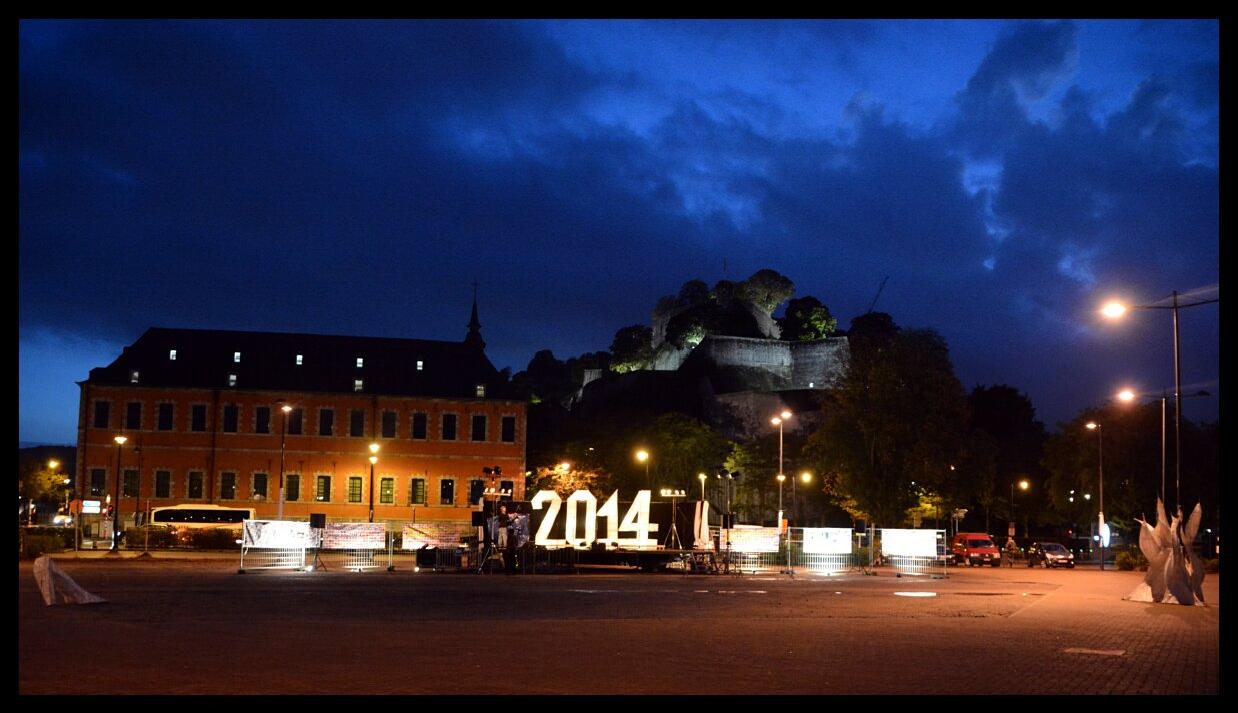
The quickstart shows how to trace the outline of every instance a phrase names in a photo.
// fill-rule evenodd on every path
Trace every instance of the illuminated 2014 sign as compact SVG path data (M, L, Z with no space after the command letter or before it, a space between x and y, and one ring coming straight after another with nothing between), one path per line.
M650 523L651 490L639 490L623 517L619 515L620 504L617 489L599 509L596 497L586 489L573 492L565 502L557 492L544 490L538 492L529 503L534 511L545 511L534 536L534 544L544 547L586 547L594 543L623 548L646 549L658 547L658 540L650 535L659 529L658 523ZM561 510L564 537L552 537ZM604 535L598 537L598 518L605 519Z

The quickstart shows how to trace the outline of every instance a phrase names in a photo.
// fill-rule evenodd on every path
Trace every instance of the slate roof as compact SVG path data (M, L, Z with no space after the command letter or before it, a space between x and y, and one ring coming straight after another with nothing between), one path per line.
M153 326L108 366L92 369L87 383L99 385L127 385L132 369L139 372L137 386L354 393L354 379L363 379L362 394L413 396L476 398L476 384L485 384L488 398L509 398L506 385L482 349L474 343L376 337L343 336L289 333L158 328ZM235 386L229 386L229 374L237 375ZM176 360L168 358L172 349L176 350ZM356 359L363 358L363 367L356 367ZM241 352L240 362L234 361L235 352ZM302 364L296 365L296 355L302 355ZM417 360L423 363L422 371L416 369Z

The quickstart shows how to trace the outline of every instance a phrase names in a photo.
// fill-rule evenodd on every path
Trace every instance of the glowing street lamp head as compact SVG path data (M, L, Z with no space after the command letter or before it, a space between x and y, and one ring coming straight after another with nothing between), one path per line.
M792 412L788 410L784 410L779 414L780 418L784 420L788 420L792 416Z
M707 478L706 474L702 472L698 474L698 479L704 482Z
M1089 430L1094 430L1100 427L1098 423L1090 421L1085 424L1085 427Z
M1085 500L1089 500L1090 502L1091 497L1090 493L1085 493L1083 496Z
M1117 394L1117 398L1121 401L1126 402L1132 402L1135 398L1135 393L1130 389L1124 389Z
M281 411L286 414L290 413L292 411L292 407L288 405L284 404L286 405L281 406Z
M129 439L122 435L114 436L114 440L117 445L123 445Z
M563 472L565 473L571 471L571 466L570 462L565 461L559 463L556 467L559 472Z
M377 463L378 459L377 455L373 455L369 457L369 462L373 465Z
M636 460L643 463L647 461L649 457L649 453L642 449L636 452L635 455Z
M1028 490L1030 484L1028 480L1021 480L1017 483L1019 488L1024 491Z
M801 481L805 483L810 482L812 478L812 474L807 471L801 472Z
M48 467L50 470L54 470L60 465L59 461L55 459L48 460Z
M778 482L782 483L785 479L786 478L785 474L781 474L776 475Z
M1109 319L1117 319L1122 317L1126 312L1128 308L1123 304L1115 300L1105 304L1100 311L1103 316Z
M380 449L380 445L377 443L370 443L369 448L370 452L376 454Z
M771 424L776 426L781 424L782 423L782 419L776 416L776 417L771 418L770 423L771 421Z

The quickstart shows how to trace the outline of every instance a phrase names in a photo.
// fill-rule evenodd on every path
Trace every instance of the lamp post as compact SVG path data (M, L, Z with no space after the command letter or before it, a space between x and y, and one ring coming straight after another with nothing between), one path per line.
M779 461L778 478L780 485L780 493L778 519L778 525L781 530L781 524L783 512L781 485L785 478L783 471L783 457L784 453L783 444L783 423L793 415L789 410L784 410L779 414L771 418L770 423L779 427Z
M380 448L379 443L372 443L368 446L371 453L369 457L370 467L369 490L369 522L373 523L374 519L373 485L374 483L374 469L378 459L377 454Z
M122 446L127 440L126 436L120 435L114 436L114 441L117 445L117 455L116 478L114 493L113 520L113 530L111 552L119 553L119 544L121 532L120 527L120 502L121 460Z
M1085 426L1090 430L1096 430L1098 437L1098 487L1099 491L1098 516L1098 534L1100 538L1101 549L1100 568L1103 572L1106 546L1104 534L1102 530L1104 526L1103 505L1103 439L1102 424L1090 420ZM1085 498L1091 499L1086 495Z
M1016 483L1012 479L1011 484L1011 516L1012 524L1015 520L1015 487ZM1030 482L1025 479L1018 481L1019 490L1027 491ZM1025 522L1025 538L1027 535L1027 526Z
M1166 443L1167 439L1166 418L1166 405L1167 397L1164 390L1159 397L1161 408L1161 481L1160 500L1164 504L1166 496ZM1139 395L1130 389L1124 389L1117 394L1117 398L1124 403L1130 403ZM1203 397L1210 396L1209 391L1201 390L1193 394L1182 394L1181 398Z
M811 472L807 471L803 471L800 475L800 480L806 485L812 480L812 476ZM792 488L793 496L793 503L794 501L794 479L793 482ZM797 522L800 514L798 510L796 510ZM793 510L795 507L793 505Z
M293 408L286 403L281 405L282 419L279 480L278 505L277 519L283 520L283 513L285 494L285 452L287 429L287 423L288 415Z
M1117 301L1108 302L1101 310L1101 314L1110 319L1119 319L1129 310L1171 309L1173 313L1173 341L1175 420L1175 506L1181 510L1180 493L1180 481L1182 456L1181 449L1181 385L1180 364L1179 309L1219 302L1219 298L1199 301L1183 304L1179 302L1179 292L1173 290L1170 305L1126 305Z
M781 532L783 517L783 484L786 478L784 474L780 473L775 477L779 483L779 496L778 519L777 525Z
M635 452L635 457L637 461L642 463L645 465L646 475L646 486L647 488L651 487L649 468L649 463L650 455L645 449L641 449Z

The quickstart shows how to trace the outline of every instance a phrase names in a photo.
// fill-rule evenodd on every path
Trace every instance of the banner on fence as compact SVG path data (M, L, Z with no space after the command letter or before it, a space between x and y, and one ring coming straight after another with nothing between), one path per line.
M308 522L297 521L243 520L243 546L247 548L296 549L310 548L315 547L313 533Z
M852 530L848 528L803 528L803 554L850 554L852 550Z
M386 548L386 523L359 523L338 522L327 523L322 535L322 549L367 549L380 550Z
M470 533L473 529L468 523L421 523L419 524L404 524L402 531L402 543L401 548L405 550L418 550L424 547L445 548L453 548L460 545L461 537Z
M775 527L752 527L739 526L726 531L728 544L731 551L739 553L760 553L779 552L779 530Z
M930 529L881 529L881 548L883 556L920 557L936 558L938 531Z

